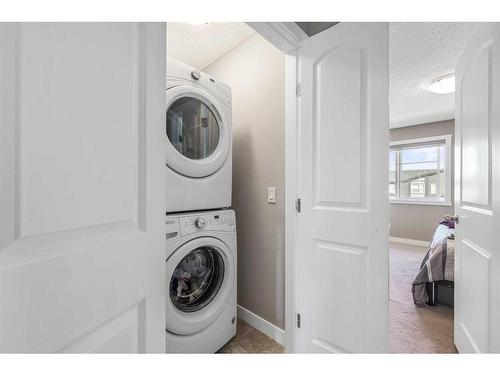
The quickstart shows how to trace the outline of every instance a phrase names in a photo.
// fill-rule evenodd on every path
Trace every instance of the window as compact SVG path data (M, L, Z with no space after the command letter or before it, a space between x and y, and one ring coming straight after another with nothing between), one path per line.
M420 204L451 205L451 135L408 140L403 141L391 142L389 156L389 195L391 203Z

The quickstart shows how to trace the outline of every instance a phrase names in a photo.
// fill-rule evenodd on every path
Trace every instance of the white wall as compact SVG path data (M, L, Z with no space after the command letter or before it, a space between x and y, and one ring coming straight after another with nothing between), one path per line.
M217 79L231 85L233 97L233 206L236 212L238 237L238 301L240 305L279 327L284 328L284 141L285 109L285 56L268 42L258 35L254 35L218 59L203 70ZM276 186L277 204L267 204L267 186Z

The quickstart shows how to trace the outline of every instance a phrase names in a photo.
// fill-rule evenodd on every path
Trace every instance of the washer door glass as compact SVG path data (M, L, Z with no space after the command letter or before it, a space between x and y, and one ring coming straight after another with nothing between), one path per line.
M214 113L205 103L198 99L191 97L181 97L173 102L167 112L167 117L166 130L168 138L176 150L187 158L194 159L204 159L211 155L217 147L220 134L218 120Z
M224 263L221 254L215 248L207 247L199 247L186 255L177 266L172 275L170 281L170 298L175 307L181 311L186 312L192 312L197 311L205 307L214 299L218 292L222 283L224 276Z

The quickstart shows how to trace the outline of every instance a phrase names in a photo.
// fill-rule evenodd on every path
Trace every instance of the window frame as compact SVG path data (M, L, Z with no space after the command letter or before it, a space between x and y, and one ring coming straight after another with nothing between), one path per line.
M451 200L452 176L452 148L451 150L452 135L448 134L449 135L443 135L410 139L390 142L389 147L389 152L393 146L417 145L421 144L423 148L427 144L435 142L444 141L446 162L445 167L445 199L428 197L418 198L409 198L393 197L389 196L389 202L392 204L428 205L447 206L451 206L452 204ZM396 184L397 182L397 176L396 178Z

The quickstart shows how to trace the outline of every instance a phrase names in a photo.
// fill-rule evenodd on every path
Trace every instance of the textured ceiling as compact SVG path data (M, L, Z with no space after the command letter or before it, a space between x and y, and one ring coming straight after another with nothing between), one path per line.
M427 91L425 87L435 78L443 74L453 72L458 59L467 44L478 27L478 23L424 23L390 23L390 117L391 127L399 127L454 118L454 93L446 94L438 94Z
M443 74L453 72L458 58L478 27L477 23L401 23L390 23L390 119L391 127L399 127L454 118L454 94L438 94L427 91L425 87L435 78ZM212 23L197 25L186 23L167 23L167 51L168 55L198 69L202 69L254 34L253 30L243 23Z
M202 69L248 38L255 33L250 27L243 23L210 23L198 25L194 25L189 23L167 23L167 55L198 69Z

